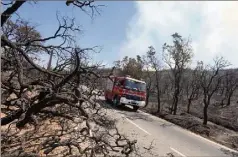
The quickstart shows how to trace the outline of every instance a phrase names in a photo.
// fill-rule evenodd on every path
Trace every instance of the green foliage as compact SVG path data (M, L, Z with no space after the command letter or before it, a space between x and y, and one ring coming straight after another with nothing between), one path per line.
M158 56L158 54L153 46L149 46L148 48L150 49L147 51L145 58L144 56L144 61L149 68L151 68L156 71L160 71L159 70L161 67L160 59L159 61L157 54Z
M193 52L190 39L183 39L178 33L174 33L172 36L173 40L173 45L168 45L166 42L163 46L163 55L165 63L173 70L181 70L187 68L187 67L191 61L193 56Z
M115 61L114 63L116 67L117 68L121 70L121 75L129 75L134 78L138 79L142 78L142 74L143 66L144 65L141 56L137 55L136 58L131 58L127 56L126 56L121 60Z

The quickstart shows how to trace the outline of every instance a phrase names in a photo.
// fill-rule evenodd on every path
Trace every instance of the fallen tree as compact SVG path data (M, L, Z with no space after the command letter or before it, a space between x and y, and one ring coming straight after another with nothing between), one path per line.
M3 34L1 38L2 52L1 59L2 63L2 76L1 85L2 95L1 106L2 110L1 121L2 128L1 151L1 156L68 156L72 155L81 156L98 156L96 155L111 156L120 154L127 156L133 152L136 141L131 141L121 135L115 125L115 122L106 116L100 104L95 101L98 94L94 92L96 87L96 80L104 77L108 77L109 73L105 76L100 75L97 70L101 65L90 65L88 57L91 52L97 51L97 47L91 48L79 48L73 35L80 31L72 19L65 17L61 19L57 16L59 24L52 36L44 37L36 30L36 28L20 18L10 22L10 18L26 1L17 1L14 3L8 3L9 7L3 12L2 17ZM72 1L73 4L85 11L85 8L95 9L92 1ZM51 55L47 70L36 63L42 54ZM86 85L90 92L85 92L82 88L78 88L82 85ZM48 44L52 40L58 40L57 44ZM57 65L51 66L51 60L55 60ZM67 5L71 4L67 1Z

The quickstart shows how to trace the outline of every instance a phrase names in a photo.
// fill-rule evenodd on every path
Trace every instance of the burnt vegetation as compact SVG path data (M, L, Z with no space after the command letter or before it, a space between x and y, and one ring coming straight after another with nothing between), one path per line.
M213 125L208 125L208 121L232 130L236 132L238 131L238 101L237 97L238 91L238 70L230 68L231 64L223 56L216 56L210 64L206 64L202 61L197 61L197 65L191 65L194 54L190 38L184 38L176 32L171 36L173 40L172 44L165 43L160 50L156 50L153 46L149 46L145 55L137 56L137 58L142 58L142 61L127 57L120 61L115 61L116 65L120 62L122 66L117 66L119 75L127 74L133 77L143 79L147 84L147 100L145 108L143 110L168 120L205 136L211 136L215 132L223 132L224 130L216 130ZM236 143L229 141L228 147L238 148L238 143ZM137 66L131 66L131 62L137 62ZM129 71L139 71L141 72L131 73ZM227 141L222 143L227 145ZM237 138L238 134L237 136L231 138ZM142 66L138 66L139 63ZM216 137L212 138L216 140ZM139 69L134 69L139 67Z
M89 48L83 48L79 47L74 35L80 33L80 28L76 25L74 20L67 17L61 17L57 15L58 26L50 36L43 36L32 23L21 18L18 9L30 2L24 1L16 1L7 3L2 2L5 8L1 16L1 24L3 33L1 37L1 45L2 49L1 54L1 95L1 156L91 156L91 157L99 155L104 156L109 156L118 155L127 156L133 152L136 141L131 141L119 133L114 121L108 118L101 106L96 100L100 93L96 89L98 85L98 80L108 77L112 71L112 68L103 76L98 69L103 65L90 63L90 54L95 53L99 51L97 47ZM75 6L91 16L98 12L98 6L92 1L67 1L65 7ZM45 68L39 65L41 55L49 56L48 66ZM13 21L12 16L18 17ZM55 65L52 64L54 59ZM50 42L55 40L58 42Z
M115 62L115 68L106 69L100 64L91 64L90 59L90 54L100 52L99 47L83 48L78 45L74 34L79 35L81 30L75 23L75 19L57 16L58 26L50 36L43 36L32 22L22 18L17 10L28 3L37 4L21 0L23 1L1 2L4 7L1 17L2 34L1 39L1 134L1 156L116 156L130 156L133 152L137 151L136 142L128 139L119 132L114 121L106 115L105 110L97 100L101 93L103 79L113 74L118 75L130 75L135 78L145 80L147 84L147 93L145 110L163 118L169 115L179 115L180 117L174 118L167 117L171 122L179 123L184 120L187 129L193 129L201 124L207 128L209 121L238 132L238 101L237 96L238 90L238 69L229 69L229 63L222 57L214 58L213 64L207 65L200 60L193 69L191 65L193 54L190 38L185 39L177 33L172 34L173 43L165 43L159 51L150 45L145 55L132 58L126 56L121 60ZM66 0L65 7L76 7L92 17L99 12L100 6L91 1ZM201 119L200 123L193 124L193 119L179 119L186 114L197 117ZM48 56L49 60L47 67L40 66L40 61L42 55ZM235 141L233 147L238 147L237 136L231 138ZM144 156L136 152L136 156Z

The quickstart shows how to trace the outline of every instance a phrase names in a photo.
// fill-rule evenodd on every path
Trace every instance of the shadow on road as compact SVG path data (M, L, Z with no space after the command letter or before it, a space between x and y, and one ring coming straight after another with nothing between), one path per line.
M131 106L122 106L114 107L110 104L108 103L104 100L97 100L98 103L105 109L112 110L116 110L119 114L123 115L127 118L133 121L136 120L143 120L149 122L157 122L155 123L159 125L164 128L170 127L175 125L171 123L161 122L156 121L152 116L145 114L142 113L138 111L135 112Z
M133 121L134 120L143 120L149 122L155 122L155 118L154 120L150 115L144 114L138 111L135 112L131 106L121 106L115 107L108 103L104 100L97 100L98 103L101 104L102 107L106 109L113 110L117 110L117 112L129 119ZM166 123L162 122L163 123L159 124L160 126L165 128L173 126L175 124L170 123ZM158 125L158 120L157 123Z
M125 106L119 106L115 107L108 103L104 100L96 100L98 104L99 103L103 108L108 109L112 109L120 111L134 112L132 108Z
M134 111L132 107L130 106L119 106L115 107L108 103L104 100L98 100L98 103L100 103L102 107L106 109L111 109L119 111L117 112L123 115L128 118L128 119L133 120L141 119L147 121L151 121L149 122L155 121L148 115L143 114L138 111Z

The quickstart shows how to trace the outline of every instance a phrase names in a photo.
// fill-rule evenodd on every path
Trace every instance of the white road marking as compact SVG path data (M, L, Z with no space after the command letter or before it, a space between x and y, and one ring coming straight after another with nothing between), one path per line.
M199 135L190 131L179 126L170 122L155 116L148 113L144 112L140 110L138 112L143 114L146 115L150 116L161 121L177 126L179 129L187 131L189 134L197 137L210 143L217 146L230 151L236 153L238 153L238 151L235 150L225 146L221 144L215 142ZM128 121L133 124L146 133L150 135L151 135L151 134L147 132L147 131L140 127L136 124L127 118L125 117L127 120ZM107 106L112 109L114 109L109 105Z
M177 150L171 147L169 148L178 154L183 157L187 157L186 156Z
M150 114L139 110L140 113L153 117L159 120L167 123L172 124L176 126L182 130L184 130L188 132L189 134L197 137L210 143L217 146L230 151L236 153L238 153L238 151L235 150L225 146L221 144L215 142L211 140L201 136L188 130L181 127L177 125L165 120Z
M125 117L126 120L134 125L140 129L144 132L149 135L151 135L151 134L136 124L129 119Z
M194 133L189 131L189 134L193 135L208 142L212 144L222 148L230 151L236 153L238 153L238 151L232 149L221 144L215 142L206 138Z

